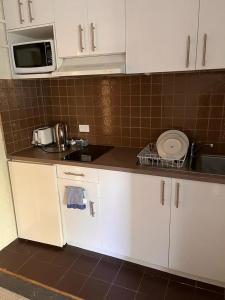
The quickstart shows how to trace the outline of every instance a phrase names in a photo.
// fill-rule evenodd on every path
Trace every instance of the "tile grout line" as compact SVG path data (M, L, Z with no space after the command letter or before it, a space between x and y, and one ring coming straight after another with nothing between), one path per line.
M144 277L146 274L146 269L145 267L142 275L138 286L135 293L135 299L137 297L138 293L139 291L140 293L140 288L143 281Z
M72 268L78 259L79 259L80 255L80 253L75 260L74 258L74 260L70 266L69 266L58 280L56 283L56 286L58 286L58 285L69 272Z
M170 276L167 281L167 284L165 290L163 299L166 300L166 297L168 292L169 286L171 280Z
M38 250L35 254L34 252L20 267L17 268L19 269L16 269L16 272L19 272L25 264L29 262L36 254L37 253L38 253Z
M107 299L107 295L108 296L111 289L114 284L116 279L120 272L124 264L124 261L122 261L120 266L114 277L111 282L107 292L106 293L105 298L104 296L104 300Z
M101 261L103 257L103 255L102 255L98 262L89 274L86 279L80 288L78 292L78 296L82 290L87 282L92 276L92 275Z

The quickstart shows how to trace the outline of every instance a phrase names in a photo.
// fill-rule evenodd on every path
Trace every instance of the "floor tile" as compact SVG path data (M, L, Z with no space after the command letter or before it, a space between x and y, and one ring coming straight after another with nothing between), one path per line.
M170 276L170 280L173 281L181 283L190 285L194 286L196 285L196 281L191 279L175 275L171 274Z
M122 262L120 260L113 258L105 256L104 256L98 264L92 275L95 278L103 280L103 281L112 282L112 281L119 270L120 267Z
M44 262L48 262L48 263L52 261L57 254L61 251L61 249L56 247L46 245L41 247L40 248L34 256L35 256L35 258L39 260Z
M224 288L210 284L202 282L197 282L197 287L205 289L211 291L221 294L224 294Z
M149 274L156 277L161 277L167 279L170 277L170 274L166 272L160 270L149 268L146 267L145 273L148 274Z
M85 284L79 294L79 296L85 299L86 300L103 300L110 286L110 284L108 284L100 280L98 280L94 278L90 278Z
M72 247L76 249L77 252L78 250L79 254L80 254L88 256L94 257L99 259L102 258L103 255L99 253L84 249L76 247Z
M129 289L136 290L138 287L141 280L142 276L144 272L144 268L142 268L138 266L135 269L135 266L133 264L125 263L122 267L120 271L115 280L115 284L117 284Z
M106 300L120 300L118 299L125 300L133 300L135 298L136 294L135 292L118 286L113 285L110 289L107 295Z
M0 253L0 267L3 268L4 268L10 271L16 271L27 261L29 257L25 254L20 254L8 251L4 249Z
M70 248L63 248L58 251L51 261L51 264L53 264L64 268L65 270L72 266L72 264L76 261L79 256L78 252L70 250Z
M154 299L164 299L165 292L168 284L168 279L156 276L152 276L148 274L145 274L141 282L140 286L138 290L143 293L149 295Z
M192 286L171 281L169 284L165 299L166 300L193 300L194 298L194 296L195 288Z
M154 298L149 295L139 292L136 294L135 300L157 300ZM182 300L181 298L180 300Z
M33 258L30 260L22 266L23 267L18 270L18 273L24 276L32 279L50 286L55 287L57 283L62 276L64 272L65 271L61 268L57 266L49 264L39 260Z
M224 296L223 295L212 292L202 289L197 288L196 290L195 288L195 293L194 300L223 300L224 298Z
M20 254L24 254L25 255L30 256L37 252L39 250L40 244L38 243L31 242L26 240L18 239L17 239L14 241L5 248L5 250Z
M99 261L99 258L85 255L80 255L73 265L72 270L74 271L88 275L91 273L96 266Z
M77 295L83 285L88 278L87 276L79 273L77 273L70 271L63 277L57 285L56 287L60 290L67 292L74 295Z

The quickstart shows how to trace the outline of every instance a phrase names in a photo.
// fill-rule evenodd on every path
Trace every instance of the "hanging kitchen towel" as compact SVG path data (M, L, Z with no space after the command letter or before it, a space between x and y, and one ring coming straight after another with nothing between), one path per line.
M86 207L85 190L85 189L81 187L70 186L66 186L66 192L65 196L66 198L67 208L80 209L82 210L87 208Z

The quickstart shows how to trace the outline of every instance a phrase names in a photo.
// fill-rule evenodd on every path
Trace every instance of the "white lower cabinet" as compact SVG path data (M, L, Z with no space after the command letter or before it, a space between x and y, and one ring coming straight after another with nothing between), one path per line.
M67 244L95 251L100 251L100 242L99 209L98 184L90 182L86 182L77 180L61 179L61 177L58 181L60 197L61 204L61 208L63 224L65 240ZM85 190L85 196L87 200L86 209L84 210L75 209L71 208L67 208L67 202L65 190L67 186L83 187Z
M195 181L166 178L156 176L136 174L116 171L100 170L75 166L60 166L32 164L13 161L9 163L18 232L19 237L31 240L59 246L65 243L87 249L104 253L146 265L154 265L163 267L203 279L225 283L225 185ZM68 209L65 194L66 186L84 187L87 200L86 210Z
M21 238L53 245L62 247L64 244L63 238L61 217L56 174L56 166L50 165L43 165L18 162L13 161L9 163L10 175L14 201L16 217L18 232L18 236Z
M170 232L170 250L169 267L172 269L209 279L225 282L225 193L225 185L185 180L180 180L172 179L171 223Z
M171 179L145 175L140 175L128 173L112 171L100 171L101 201L102 210L101 208L102 247L106 252L137 260L144 263L150 263L166 267L168 267L169 233L170 213Z

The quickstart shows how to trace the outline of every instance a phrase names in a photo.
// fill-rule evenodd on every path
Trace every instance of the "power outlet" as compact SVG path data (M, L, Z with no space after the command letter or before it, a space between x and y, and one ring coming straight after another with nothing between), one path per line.
M79 125L79 132L82 133L89 133L90 131L89 125Z

